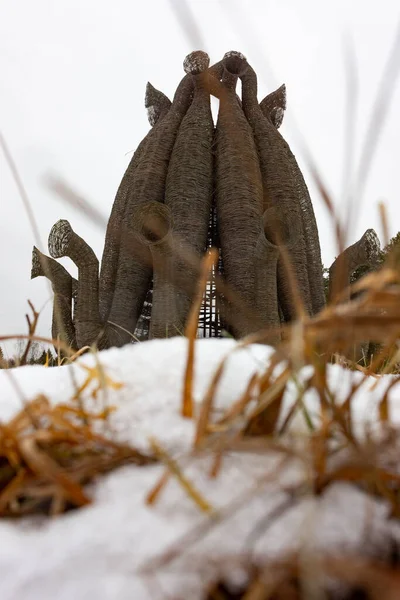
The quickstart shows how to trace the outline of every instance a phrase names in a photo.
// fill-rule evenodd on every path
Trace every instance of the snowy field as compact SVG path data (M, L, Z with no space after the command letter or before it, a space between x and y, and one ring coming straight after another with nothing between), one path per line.
M224 459L218 478L209 477L213 457L205 454L196 458L190 455L196 423L180 417L183 377L187 351L187 339L153 341L101 352L98 357L108 377L125 385L119 390L108 389L107 402L117 408L108 421L114 436L143 450L149 449L149 439L153 438L178 460L186 475L213 508L210 515L203 514L172 477L153 507L146 506L145 497L166 469L161 465L143 467L127 466L101 478L86 489L94 501L92 505L56 518L32 517L17 521L0 521L0 600L82 600L90 598L101 600L164 599L202 599L207 583L228 572L233 586L240 584L244 575L241 565L250 559L274 559L296 549L337 551L383 557L389 550L389 539L400 539L400 528L389 516L389 506L348 484L333 484L318 498L306 492L286 510L280 510L291 498L294 487L301 481L307 482L307 468L299 459L288 460L280 453L230 453ZM40 393L57 403L70 401L75 391L72 374L79 385L88 373L81 365L94 366L94 357L87 355L72 365L60 368L28 366L0 373L0 421L5 422L21 409L22 397L29 401ZM264 370L272 350L264 346L254 345L236 352L229 358L216 398L216 412L229 406L240 397L254 372ZM199 340L196 344L195 381L194 397L199 406L218 364L237 344L231 340ZM392 379L386 375L378 381L369 378L357 393L353 403L353 414L361 438L365 434L365 425L376 423L377 400ZM353 381L362 376L336 366L329 366L329 387L339 400L345 398ZM291 424L292 444L300 443L308 431L300 412ZM394 385L389 394L392 422L400 423L400 388ZM289 384L284 399L281 421L292 404L296 394L294 384ZM304 400L311 414L318 420L318 401L310 392ZM158 561L165 551L177 549L169 555L169 561Z

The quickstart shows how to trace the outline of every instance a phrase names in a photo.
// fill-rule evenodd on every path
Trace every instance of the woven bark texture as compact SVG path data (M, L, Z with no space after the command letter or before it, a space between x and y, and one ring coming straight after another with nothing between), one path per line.
M157 131L151 130L142 141L134 154L120 184L112 209L107 228L100 275L100 314L103 319L107 319L110 311L116 284L117 273L120 255L122 225L128 203L132 201L132 194L135 172L144 154L148 143L157 135ZM145 105L148 111L153 105L153 125L159 123L168 112L171 104L166 96L148 84L146 91Z
M149 135L141 157L128 191L128 200L121 227L121 246L114 294L110 314L110 320L117 323L130 332L134 331L142 310L144 300L150 284L152 274L151 259L147 247L142 244L137 236L135 229L134 216L139 207L145 203L152 201L164 202L166 180L170 158L179 127L192 99L193 93L193 77L190 73L184 77L176 92L171 106L167 114L156 123Z
M115 337L106 335L99 313L99 282L98 273L99 267L98 260L92 249L72 228L69 222L65 220L59 220L50 231L48 243L50 255L54 258L68 257L78 266L78 285L74 319L76 335L76 341L79 348L96 343L100 349L115 344Z
M150 338L160 338L171 337L182 334L184 325L179 307L182 288L175 280L179 255L176 251L176 246L172 232L172 217L170 209L164 204L157 202L149 202L141 207L136 217L137 232L143 244L149 247L153 266L153 283L152 306L150 329Z
M301 211L302 225L304 233L304 239L306 247L307 263L307 268L311 299L311 313L315 314L324 307L325 301L323 289L322 266L320 247L317 226L314 212L308 190L302 174L297 162L287 143L281 138L287 153L287 159L289 163ZM287 100L286 99L286 85L282 86L270 94L266 96L260 104L260 107L265 117L271 121L274 126L278 129L282 123Z
M306 248L304 233L298 225L301 220L301 210L291 166L287 158L286 144L270 119L266 118L257 100L257 78L253 69L249 66L242 78L242 93L243 109L252 128L259 157L263 188L263 204L264 210L273 209L283 222L288 230L296 233L296 240L292 238L291 243L287 246L288 254L293 270L298 288L306 311L311 314L311 296L307 269ZM296 316L295 306L286 265L281 257L278 261L278 286L282 310L287 321L293 320Z
M32 261L31 278L35 278L39 276L44 276L48 278L51 283L54 294L52 318L52 335L53 339L59 339L71 347L75 349L77 345L72 313L72 302L74 282L76 283L66 269L55 260L43 254L34 246L32 253Z
M262 185L258 159L251 128L236 98L236 85L241 69L246 68L247 64L241 56L231 55L225 59L222 80L224 92L221 96L216 131L215 147L216 201L225 281L248 307L250 312L255 305L255 272L254 255L259 236L262 211ZM227 307L227 318L233 334L239 338L251 331L252 325L244 314L234 316ZM256 329L258 323L253 323Z
M282 234L277 235L277 230L282 233L283 229L283 225L275 221L271 216L271 209L268 209L263 215L260 225L260 232L255 255L256 265L256 303L258 314L260 314L262 329L271 329L271 333L265 341L273 345L277 344L281 340L278 290L278 262L280 254L280 249L279 242L282 241ZM285 242L289 232L285 232Z
M194 95L193 100L181 124L172 154L167 177L165 203L170 208L173 225L173 234L176 244L176 252L184 255L189 247L193 259L199 262L206 249L213 188L213 153L212 149L214 126L211 110L207 79L201 73L194 76ZM175 273L180 278L186 277L188 290L182 293L180 322L185 325L197 284L197 270L180 261L182 273ZM175 261L176 268L179 269L179 262Z
M201 314L202 323L199 333L203 335L220 335L223 327L238 338L263 328L270 330L269 343L278 344L281 338L280 324L297 318L293 289L296 285L307 314L314 314L324 306L322 267L317 227L309 194L298 164L288 145L279 132L286 108L286 89L284 85L268 95L259 103L257 96L257 76L242 53L229 51L221 61L210 67L208 54L197 50L186 57L183 66L186 74L178 85L172 102L151 84L147 83L145 102L151 129L139 145L125 172L115 198L107 228L99 276L99 262L92 249L72 228L68 221L57 221L49 235L49 259L34 249L31 276L45 275L52 281L54 296L53 334L75 347L97 344L101 348L132 342L134 332L142 339L183 334L199 278L201 258L211 244L220 250L220 259L207 284ZM342 264L347 279L350 269L376 254L376 240L370 231L331 266L333 282ZM55 259L68 255L77 266L79 275L77 284ZM214 126L209 95L216 96L219 102L217 122ZM241 98L235 93L239 78L242 84Z

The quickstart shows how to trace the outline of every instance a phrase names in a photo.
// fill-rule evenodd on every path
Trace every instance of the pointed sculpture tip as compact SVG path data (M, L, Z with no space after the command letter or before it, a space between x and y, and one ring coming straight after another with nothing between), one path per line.
M281 108L285 111L287 107L287 93L286 84L284 83L277 89L277 93L280 95L281 101Z
M205 71L209 67L210 61L209 55L203 51L194 51L187 55L184 60L183 66L185 73L194 75L199 74Z
M260 107L265 116L270 119L273 124L278 130L282 123L287 104L286 89L286 85L282 84L279 88L267 95L260 103Z
M32 253L31 277L31 279L32 279L42 275L43 271L40 259L40 252L36 246L33 246Z
M146 84L145 101L145 107L148 108L152 106L159 106L163 105L166 106L170 106L171 102L167 96L162 92L156 88L149 82Z
M147 108L153 104L155 96L156 96L157 92L156 88L149 82L148 81L146 85L145 96L145 107Z
M153 127L157 121L158 116L157 115L157 109L156 111L155 106L158 90L149 82L147 82L146 87L145 96L145 100L144 104L147 111L147 115L150 126Z
M171 106L171 102L168 97L159 90L154 87L150 82L147 82L145 96L145 107L147 110L148 119L151 126L153 127L160 117L163 110L167 110Z
M361 239L364 241L367 250L368 258L372 261L377 260L379 256L381 250L381 246L379 238L376 232L373 228L369 228L371 229L366 230Z

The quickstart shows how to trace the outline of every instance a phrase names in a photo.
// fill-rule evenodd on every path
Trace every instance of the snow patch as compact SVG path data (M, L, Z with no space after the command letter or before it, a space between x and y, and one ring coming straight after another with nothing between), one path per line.
M295 549L350 552L362 549L365 555L386 554L388 538L396 529L389 517L388 505L347 484L333 484L318 498L307 496L288 505L290 490L306 477L305 466L296 458L284 465L281 454L227 454L219 478L209 478L211 456L190 457L187 452L192 445L195 423L180 416L183 377L188 349L187 340L181 337L168 340L157 340L98 353L101 363L110 377L125 384L121 390L110 390L108 402L118 408L109 422L116 437L144 449L149 448L149 435L154 437L179 460L186 474L212 506L226 516L219 522L202 515L175 481L171 479L155 507L149 508L143 500L163 472L163 466L124 467L98 480L88 490L94 499L93 505L54 519L36 517L14 522L0 520L0 591L2 600L71 600L85 600L91 597L103 600L160 599L170 597L202 598L205 585L235 561L238 566L234 571L239 579L245 576L240 564L244 554L258 560L273 559ZM216 398L216 411L228 407L240 397L254 372L264 371L272 352L270 347L256 345L231 353L238 345L232 340L198 340L196 346L194 392L197 410L219 362L231 352ZM59 368L23 367L12 371L18 386L28 400L43 392L53 403L69 401L74 392L72 370L79 386L87 375L80 364L95 366L93 356L86 355L75 364ZM377 414L379 399L391 380L390 376L381 378L374 389L375 379L367 379L356 395L352 410L362 436L366 423L373 424ZM21 402L5 371L0 371L0 421L7 421L21 408ZM345 398L351 385L361 376L334 365L328 368L328 385L340 402ZM185 552L167 567L157 569L157 577L143 571L161 552L184 543ZM388 394L393 422L400 423L400 390L395 386ZM289 385L284 397L281 419L285 417L297 396L297 387ZM308 392L303 400L315 421L319 420L318 401L314 394ZM306 427L300 412L290 427L293 436L303 435ZM191 543L183 540L197 526L202 534ZM310 375L310 367L300 373L298 385Z

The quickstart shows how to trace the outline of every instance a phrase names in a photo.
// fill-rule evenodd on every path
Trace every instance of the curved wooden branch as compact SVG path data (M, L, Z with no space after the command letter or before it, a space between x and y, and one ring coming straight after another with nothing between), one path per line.
M329 270L329 299L332 300L346 288L349 286L351 276L355 269L364 265L372 268L377 264L381 250L379 239L374 229L368 229L359 240L344 250L335 260L332 264Z
M255 272L254 255L260 232L260 221L262 213L262 183L257 154L251 129L237 100L235 90L238 77L243 74L243 69L247 69L247 63L241 53L231 52L224 55L222 81L225 93L221 94L215 140L216 200L225 281L249 308L249 314L234 315L229 306L222 307L227 322L232 324L232 333L237 337L241 337L259 328L259 319L249 318L255 304Z
M307 268L311 295L312 313L314 314L323 308L325 301L323 290L323 280L321 284L322 265L317 226L314 211L307 187L297 162L287 143L282 139L285 145L287 153L287 157L296 187L300 204L302 223L305 240L307 259ZM270 120L277 129L282 122L287 103L286 88L284 84L279 88L264 98L260 105L261 109L265 117Z
M133 156L120 183L112 208L107 228L101 265L99 291L100 316L104 321L108 318L111 307L116 284L117 274L119 262L123 219L128 205L132 200L133 183L136 170L142 159L146 156L145 149L154 136L152 129L140 143ZM170 109L171 103L167 97L148 83L146 89L145 105L148 111L149 121L151 112L154 125L159 124Z
M160 124L168 113L172 105L169 99L161 92L148 83L146 89L145 105L148 110L151 124L154 123L154 127L146 136L139 145L125 173L118 190L112 209L107 229L103 254L101 265L99 289L100 316L104 322L108 319L114 295L120 259L121 236L125 227L125 235L129 236L130 226L129 218L124 220L128 205L135 202L135 193L134 178L136 170L143 156L146 160L145 170L148 166L148 158L164 135L170 129L179 128L179 113L162 126ZM184 102L190 101L191 90L184 90L190 86L190 76L181 85L177 92L174 110L175 114L182 95L188 94ZM138 248L137 240L130 239L131 252L144 255L144 262L149 265L150 256L144 252L143 246ZM210 74L219 75L221 63L218 63L209 69ZM145 149L150 142L150 148L146 154ZM178 115L178 126L175 122Z
M289 145L281 138L285 145L287 153L287 157L295 186L300 209L301 220L305 243L308 277L311 301L311 315L317 314L325 305L325 298L323 278L323 268L322 264L318 230L314 211L308 189L301 171L294 155L291 151Z
M67 344L73 349L77 348L75 329L72 316L72 305L73 289L77 282L71 276L65 268L53 259L43 254L35 247L33 247L32 258L31 279L41 276L45 276L50 280L54 294L53 304L52 325L52 335L53 339L59 339Z
M68 257L78 266L78 289L77 294L78 300L76 304L74 318L77 344L79 348L96 343L99 348L106 348L112 345L121 345L118 332L113 331L110 327L105 328L99 314L98 275L98 259L89 245L78 235L74 232L69 222L65 220L59 220L50 231L48 243L50 255L54 258Z
M193 94L193 77L190 73L184 77L177 89L171 106L167 114L157 122L148 136L146 145L128 191L129 198L127 202L122 225L122 234L116 284L110 314L110 320L119 323L128 331L134 331L150 282L152 273L151 264L151 257L147 248L135 233L134 214L140 206L150 201L164 202L166 178L171 155L180 124L191 102Z
M242 98L244 111L253 131L259 157L263 186L264 210L272 208L278 215L284 219L285 228L292 232L303 220L298 183L294 171L293 166L288 157L288 146L277 130L270 114L266 117L261 109L257 99L257 77L250 65L242 77ZM302 227L298 232L296 243L291 243L288 247L290 260L297 283L298 289L306 311L311 315L314 311L313 294L323 293L322 263L313 257L314 265L308 265L309 257L307 253L306 234ZM286 321L290 321L297 316L293 299L290 303L287 297L281 307ZM288 276L287 269L281 257L278 262L278 287L285 287ZM309 241L312 246L317 248L317 255L319 251L318 233L315 227L314 236ZM310 267L315 275L315 280L311 280L309 273Z
M213 153L212 149L214 130L214 126L210 104L209 79L207 71L209 60L205 53L201 62L198 58L194 61L185 59L184 68L194 76L194 96L192 102L181 123L172 153L167 176L165 202L171 212L171 217L174 224L173 233L178 253L185 254L189 248L194 258L198 257L199 261L206 248L213 187ZM180 306L182 310L179 320L184 326L186 321L197 285L197 270L182 266L186 279L185 290L181 290Z

